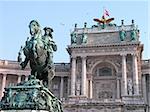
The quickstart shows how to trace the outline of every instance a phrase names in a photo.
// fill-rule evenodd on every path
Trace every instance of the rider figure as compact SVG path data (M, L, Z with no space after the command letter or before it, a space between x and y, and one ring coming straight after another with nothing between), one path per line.
M44 45L45 50L47 50L47 56L48 54L47 62L48 66L52 68L53 66L53 59L52 61L53 55L53 51L56 51L57 49L57 47L54 41L53 40L53 36L52 35L53 29L49 27L45 27L43 30L45 31L45 33L43 37Z

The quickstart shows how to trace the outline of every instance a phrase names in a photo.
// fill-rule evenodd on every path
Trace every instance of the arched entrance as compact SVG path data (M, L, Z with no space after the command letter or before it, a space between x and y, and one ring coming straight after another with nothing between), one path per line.
M117 71L117 67L113 64L114 63L108 62L104 61L106 62L96 62L98 63L94 65L92 70L93 82L93 99L98 100L106 100L104 99L111 100L115 100L115 99L117 95L116 89L117 85L117 74L116 76L118 69Z

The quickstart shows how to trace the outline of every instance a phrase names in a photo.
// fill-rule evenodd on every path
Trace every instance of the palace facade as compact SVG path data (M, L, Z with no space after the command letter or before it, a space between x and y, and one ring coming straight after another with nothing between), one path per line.
M52 81L51 87L51 91L63 102L64 112L150 112L150 60L142 60L142 56L143 46L139 40L140 36L139 31L135 26L134 21L132 21L131 25L124 25L123 20L120 26L111 23L105 24L100 24L94 25L87 29L87 24L85 23L83 28L77 28L76 24L74 30L71 34L71 44L67 46L67 50L70 56L70 63L55 63L55 70L56 74ZM29 65L25 70L21 70L18 62L14 61L4 60L0 60L0 96L2 99L4 88L6 87L14 85L24 80L27 80L30 74L30 70Z

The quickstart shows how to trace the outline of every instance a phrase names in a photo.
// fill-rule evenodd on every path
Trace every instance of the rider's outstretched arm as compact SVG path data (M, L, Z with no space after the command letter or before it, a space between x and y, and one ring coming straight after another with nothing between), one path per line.
M20 64L23 70L24 68L25 70L26 65L27 66L29 59L26 57L24 61L25 62L23 62Z

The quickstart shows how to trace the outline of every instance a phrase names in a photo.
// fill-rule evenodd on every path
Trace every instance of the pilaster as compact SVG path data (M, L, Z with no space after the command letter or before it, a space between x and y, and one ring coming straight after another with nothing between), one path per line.
M72 57L72 61L71 74L71 96L75 96L75 89L76 75L76 57Z
M87 81L86 72L86 57L81 57L82 59L82 74L81 79L82 77L81 81L82 79L81 91L81 95L86 96L87 95L86 92L86 88L87 90L86 85Z
M138 72L137 58L137 55L135 54L132 55L133 62L132 66L133 70L133 83L134 95L139 95L139 85Z
M3 74L2 81L2 86L1 91L2 89L1 94L1 99L3 96L4 89L6 86L6 80L7 74Z
M60 97L62 100L63 96L64 84L64 77L61 77L60 88Z
M18 75L17 83L20 83L21 81L21 75Z
M123 54L122 57L122 88L123 86L122 91L122 96L127 96L127 77L126 64L126 54Z

